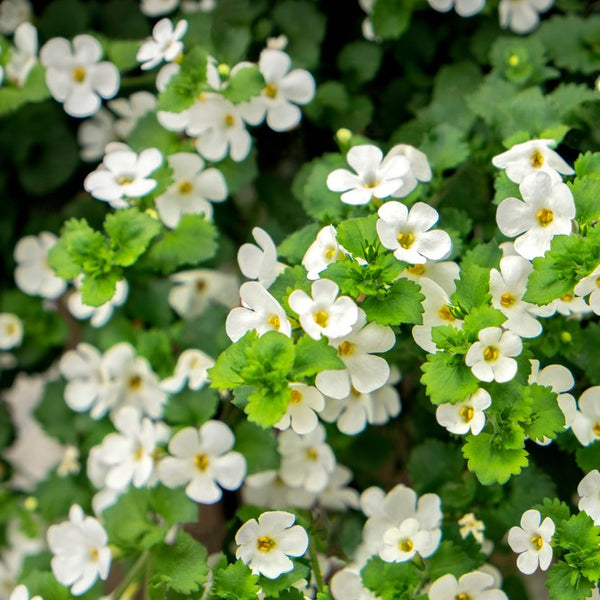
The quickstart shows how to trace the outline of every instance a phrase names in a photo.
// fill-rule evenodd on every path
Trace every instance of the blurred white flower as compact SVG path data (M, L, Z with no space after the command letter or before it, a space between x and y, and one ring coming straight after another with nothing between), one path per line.
M495 381L501 383L509 381L514 377L517 371L517 361L512 357L520 355L522 348L521 338L511 331L504 331L499 327L489 327L482 329L479 333L478 340L469 349L465 357L465 364L471 368L473 373L479 380L488 382Z
M10 596L10 600L43 600L41 596L37 595L30 598L28 589L23 585L18 585L12 592Z
M330 591L334 600L378 600L378 597L364 586L361 576L359 571L350 567L346 567L335 573L330 582Z
M24 87L30 72L37 62L38 42L37 30L30 22L24 22L19 25L15 31L13 43L14 43L13 53L9 62L6 66L6 75L8 79L16 83L17 87Z
M23 323L19 317L11 313L0 313L0 350L6 350L17 347L21 344L23 338L24 328Z
M595 314L600 315L600 264L589 275L585 277L575 286L574 290L575 296L584 297L589 294L588 301L589 305Z
M555 525L551 518L547 516L542 522L540 511L530 509L523 513L520 523L520 527L514 526L508 531L508 542L512 550L519 554L517 561L517 566L521 572L527 575L532 574L538 567L542 570L547 570L551 562L553 553L551 543L555 530Z
M114 129L117 135L123 140L127 138L136 126L141 117L155 110L158 102L156 96L146 91L139 91L130 95L129 98L116 98L108 102L108 106L118 117L114 125Z
M577 491L580 497L578 507L581 511L585 511L594 521L594 525L600 525L600 473L597 468L588 473L580 482L578 486Z
M328 265L336 261L344 256L344 249L338 244L336 236L337 232L334 226L330 225L323 228L319 231L315 240L306 251L302 260L302 264L308 272L306 277L310 280L314 280L319 278L319 273L327 268Z
M155 17L163 15L173 11L179 6L180 0L141 0L140 9L143 14L149 17Z
M584 391L579 398L578 403L579 410L575 413L574 419L571 425L572 430L578 440L582 445L587 446L600 438L600 386L592 386Z
M457 521L460 528L460 534L463 539L465 539L470 535L472 535L478 543L483 544L484 538L485 524L480 520L476 519L474 513L467 513Z
M324 408L325 402L321 393L314 387L301 383L290 383L290 400L286 412L283 416L275 425L276 429L285 430L291 428L295 432L302 435L310 433L315 430L318 424L318 418L317 414Z
M428 0L429 5L436 10L442 12L447 12L454 8L457 14L463 17L470 17L480 12L485 7L485 0Z
M70 313L76 318L81 320L89 318L91 326L98 328L106 324L112 317L115 308L124 304L128 296L129 287L126 280L121 280L116 283L115 292L112 298L103 304L97 307L90 306L84 303L79 288L81 284L81 279L77 278L74 283L77 289L72 292L68 298L67 305Z
M33 13L31 3L27 0L3 0L0 4L0 33L4 35L9 35L15 32L18 26L22 23L31 20Z
M84 120L78 128L77 137L80 148L80 155L81 159L87 162L96 162L104 157L106 147L108 144L117 140L117 135L115 129L115 120L112 114L102 106L98 112L89 119Z
M382 540L383 544L379 551L379 555L385 562L404 562L410 560L417 554L425 558L434 553L438 546L440 541L440 535L436 530L432 531L422 529L418 520L414 518L406 518L396 527L391 527L384 532Z
M501 590L497 586L493 576L482 571L475 571L462 575L458 580L453 575L447 574L435 580L429 589L428 594L429 600L451 600L467 598L471 600L508 600L507 595Z
M499 9L500 26L504 28L509 28L516 33L525 34L535 29L539 22L539 13L549 10L553 4L554 0L500 0Z
M409 169L403 177L403 183L392 195L392 197L406 197L414 190L419 182L427 182L431 180L432 174L430 165L426 156L423 152L410 145L404 144L394 145L388 153L386 158L391 158L397 156L405 156L409 164Z
M199 390L207 383L208 377L207 370L215 365L215 361L199 349L188 349L180 354L175 368L175 372L173 376L163 380L160 385L163 390L172 393L180 392L186 384L192 390Z
M277 249L272 239L267 232L257 226L252 229L252 235L257 244L246 243L241 246L238 251L237 258L240 270L245 277L249 279L255 279L267 289L284 269L285 265L277 261Z
M143 43L138 52L136 58L141 63L141 70L147 70L152 69L163 61L172 62L180 56L183 52L183 43L181 40L187 31L188 24L186 20L179 20L174 28L170 19L164 18L157 22L154 26L152 32L152 37Z

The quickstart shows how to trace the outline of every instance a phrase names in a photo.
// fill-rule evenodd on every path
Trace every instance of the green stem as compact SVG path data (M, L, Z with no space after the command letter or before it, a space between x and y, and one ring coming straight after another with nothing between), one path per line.
M114 600L119 600L124 594L132 583L139 575L144 568L149 555L147 551L144 551L138 558L123 580L116 589L116 590L109 595Z
M309 554L312 568L315 578L318 592L322 592L324 584L322 575L318 559L317 552L313 539L311 538L309 541Z

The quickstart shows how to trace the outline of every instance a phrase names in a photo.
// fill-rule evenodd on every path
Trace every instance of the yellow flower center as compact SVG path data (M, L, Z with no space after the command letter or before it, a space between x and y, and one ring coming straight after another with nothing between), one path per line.
M263 90L264 95L272 99L276 98L278 93L278 89L277 88L273 83L268 83Z
M325 311L321 310L313 314L314 321L321 327L323 328L327 327L327 325L329 317L328 313Z
M11 336L17 332L17 326L13 323L7 323L4 328L5 333L7 336Z
M140 446L142 445L138 446L133 455L134 461L140 461L142 458L144 454L144 450L142 446Z
M501 297L500 302L501 306L505 307L506 308L510 307L514 305L516 301L515 297L512 294L508 293L504 293Z
M560 298L563 302L569 302L573 301L574 297L575 296L571 293L567 293Z
M542 227L546 227L552 223L554 219L553 211L545 208L544 208L536 213L536 217L539 223Z
M272 326L274 330L279 331L281 323L280 324L280 319L277 315L271 314L268 319L268 323Z
M338 348L338 352L340 356L348 356L353 354L354 350L354 344L348 341L344 341Z
M95 547L91 547L89 552L90 552L91 561L96 562L99 560L99 552L97 548Z
M367 189L372 189L378 186L379 184L380 183L376 180L369 180L364 183L364 187Z
M133 182L134 178L130 176L128 176L122 175L117 178L117 183L120 185L124 186L129 185Z
M403 552L407 553L412 551L414 547L414 546L413 542L409 539L404 539L406 540L401 540L398 544L399 549Z
M407 271L412 274L416 276L421 276L425 274L426 270L426 269L425 265L421 264L417 264L407 268Z
M290 402L296 404L300 403L302 400L302 393L297 390L292 390L290 396Z
M438 312L438 316L443 320L445 321L452 322L456 320L456 319L450 310L450 308L446 305L445 305L440 308Z
M201 92L197 97L197 100L200 102L205 102L206 100L206 94L205 92Z
M543 539L541 536L537 535L538 536L533 536L530 541L531 544L534 550L539 550L543 547L544 543Z
M318 453L314 447L309 447L306 451L306 455L308 459L315 461L318 459Z
M76 67L72 72L72 79L78 83L82 83L86 78L86 72L84 68L82 67Z
M498 349L494 346L490 346L486 347L483 353L483 358L484 356L485 361L490 362L496 361L499 357L499 353Z
M178 189L179 193L183 195L189 194L192 190L193 188L192 184L188 181L183 181L179 184Z
M397 236L397 240L402 248L408 249L414 244L415 238L413 234L409 232L404 233L399 233Z
M471 600L471 597L467 594L463 592L455 596L455 600Z
M226 114L223 118L223 121L226 127L231 127L235 124L235 120L234 116L230 114Z
M209 458L207 454L203 453L197 453L194 458L194 464L197 469L201 472L206 471L209 465Z
M600 288L600 276L598 278L597 276L595 280L596 286Z
M541 168L544 163L544 157L542 153L538 150L536 149L532 154L530 158L531 166L536 169L537 169Z
M273 550L276 546L276 542L271 537L265 536L260 536L257 542L257 549L262 552L269 552Z
M139 391L139 390L142 386L142 378L138 375L137 374L130 377L129 378L127 383L129 388L134 391Z
M600 437L600 420L598 421L597 421L593 428L593 431L596 436Z
M336 252L336 249L334 248L328 248L324 253L324 255L325 259L329 261L333 259Z
M462 419L465 423L469 423L472 419L474 415L474 409L469 406L465 406L460 409L459 414Z
M195 288L197 292L203 292L206 287L206 281L201 279L198 279L195 284Z

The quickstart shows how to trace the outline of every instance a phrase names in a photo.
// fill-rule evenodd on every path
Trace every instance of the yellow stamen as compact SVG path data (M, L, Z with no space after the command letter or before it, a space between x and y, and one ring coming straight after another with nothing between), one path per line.
M564 302L569 302L573 301L574 297L573 293L568 293L559 298Z
M235 119L232 114L227 114L223 116L223 121L226 127L232 127L235 123Z
M201 92L197 97L197 100L200 102L205 102L206 100L206 94L205 92Z
M301 402L302 400L302 394L297 390L292 390L290 396L290 402L296 404Z
M543 547L544 543L543 538L538 535L531 538L530 542L533 548L539 550Z
M412 274L416 276L421 276L425 274L426 270L426 269L425 265L421 264L417 264L407 268L407 271Z
M545 227L552 223L554 219L553 211L545 208L544 208L536 213L536 217L539 223L543 227Z
M117 179L117 183L120 185L129 185L133 182L134 178L129 176L126 176L122 175L124 176L119 176Z
M183 195L189 194L193 189L193 188L192 184L188 181L183 181L179 184L178 189L179 193Z
M194 464L197 469L202 472L206 471L209 465L209 456L203 453L197 453L194 458Z
M309 447L306 451L306 455L308 459L315 461L318 459L318 453L315 449L314 447Z
M438 314L438 315L441 319L450 322L457 320L451 312L450 309L446 304L439 309Z
M530 162L533 168L537 169L541 168L544 163L544 157L542 153L538 150L536 149L532 154L530 158Z
M82 67L76 67L72 72L72 79L78 83L82 83L86 78L86 72L84 68Z
M334 248L329 248L324 252L324 256L326 260L330 261L333 259L336 252L336 249Z
M137 374L130 377L129 378L127 383L129 388L134 391L138 391L142 386L142 378L138 375Z
M184 56L183 53L179 53L177 57L175 58L173 62L177 64L181 64L183 60Z
M600 276L595 279L596 286L600 288Z
M206 287L206 281L205 281L201 279L195 283L195 288L197 292L202 292Z
M516 300L514 296L509 293L505 293L501 295L500 303L502 306L507 308L512 306L515 304Z
M414 235L408 232L409 233L399 233L397 236L397 240L402 248L407 249L411 247L415 240Z
M274 84L270 83L268 84L267 84L263 90L264 95L272 99L276 98L278 93L278 89L277 88Z
M352 354L354 350L354 344L348 341L344 341L338 348L338 352L340 356L347 356L352 355Z
M474 415L474 409L469 406L465 406L460 409L459 414L465 423L469 423L472 419Z
M96 547L91 547L90 550L90 556L93 562L97 562L99 559L99 553Z
M257 542L257 549L262 552L270 552L275 548L276 544L275 540L267 536L260 536Z
M364 187L368 189L372 189L378 186L380 182L376 181L369 181L364 183Z
M327 327L328 320L329 316L327 312L322 310L313 314L314 321L321 327L323 328Z
M487 347L486 347L483 353L484 359L488 362L492 362L497 360L499 356L499 352L497 348L493 346L489 346Z
M413 543L410 539L406 539L399 542L398 546L401 551L407 553L412 551L414 547Z
M274 330L279 331L281 323L280 324L280 319L277 315L271 314L268 319L268 323L272 326Z
M455 596L455 600L471 600L471 597L467 594L463 592Z
M144 448L143 450L142 446L138 446L133 455L134 460L136 461L140 461L142 458L144 454Z
M594 432L596 436L600 437L600 421L597 421L593 428L593 432Z

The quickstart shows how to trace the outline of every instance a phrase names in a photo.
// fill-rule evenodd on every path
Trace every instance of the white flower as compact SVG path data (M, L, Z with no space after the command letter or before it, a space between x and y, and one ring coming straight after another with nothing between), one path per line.
M492 158L492 162L495 167L506 170L507 178L516 183L521 183L527 175L539 172L547 173L553 181L562 181L561 174L570 175L574 173L573 169L554 151L549 147L557 142L552 139L536 139L515 145L508 150Z
M315 240L306 251L302 260L302 264L308 272L306 277L310 280L314 280L319 278L319 273L327 268L328 265L336 261L344 256L344 249L338 244L336 236L337 233L335 227L329 225L320 230Z
M478 337L479 341L474 343L469 349L465 357L466 365L470 367L473 373L479 380L488 382L495 381L501 383L509 381L514 377L517 371L517 361L512 357L520 355L522 348L521 338L511 331L504 331L498 327L488 327L480 331Z
M523 34L532 31L539 23L539 13L546 11L552 6L554 0L500 0L499 8L500 26L504 28L509 28L514 32Z
M57 474L62 477L65 477L71 474L78 474L81 468L80 459L80 453L78 447L71 445L66 445L61 461L57 469Z
M139 410L133 407L123 407L116 412L113 419L114 424L119 432L107 435L99 447L96 457L103 465L106 470L104 481L106 486L117 491L123 491L131 484L138 488L148 485L155 471L154 453L158 444L168 439L168 428L162 423L153 423L149 418L143 418Z
M574 420L571 425L572 430L581 444L586 446L600 438L600 386L594 386L585 390L581 395L578 402L579 410L576 414Z
M358 307L349 296L338 296L339 288L332 280L320 279L313 282L311 288L312 298L301 290L296 290L291 293L288 299L289 306L298 314L300 323L305 332L314 339L318 340L323 335L332 338L339 338L350 334L352 327L358 319Z
M459 277L460 270L457 263L452 261L443 261L441 262L430 262L411 265L401 272L400 277L406 278L420 284L424 279L431 280L443 289L447 296L451 296L454 292L456 288L456 281Z
M33 14L31 3L27 0L3 0L0 4L0 33L4 35L9 35L13 33L21 23L31 20Z
M325 402L321 393L315 388L302 383L290 383L290 400L286 412L275 427L282 430L286 430L290 427L298 434L307 434L315 430L318 424L318 420L317 413L321 411L325 406Z
M434 581L429 589L428 594L429 600L455 600L456 598L474 600L509 600L504 592L497 587L494 577L488 573L481 571L474 571L463 575L457 580L453 575L449 574L443 576Z
M205 163L197 154L187 153L176 153L168 156L168 164L173 170L173 177L174 181L164 193L155 199L156 208L161 219L165 225L172 228L176 227L184 214L204 214L206 219L212 219L213 210L211 202L221 202L225 200L228 194L227 185L221 172L215 168L204 169Z
M460 435L466 434L470 431L473 435L478 435L482 430L485 424L485 417L484 410L488 408L491 404L491 398L489 394L486 390L479 388L476 392L464 400L455 404L446 403L438 405L436 412L436 418L439 424L446 428L449 432Z
M115 308L124 304L127 298L129 289L127 281L123 279L117 282L115 288L115 292L112 298L103 304L97 307L90 306L83 303L81 292L77 289L70 294L68 298L67 305L70 313L77 319L86 319L90 318L90 324L96 328L101 327L107 323L111 318ZM75 282L76 287L79 288L81 279L78 278Z
M252 234L257 245L246 243L241 246L238 251L237 258L240 270L245 277L249 279L255 279L267 289L284 269L285 265L277 261L277 250L273 241L267 232L257 226L252 229Z
M446 12L450 10L454 7L456 13L463 17L467 17L472 16L480 12L485 7L485 0L428 0L431 7L440 12Z
M46 69L46 83L53 97L64 105L64 110L70 115L76 117L86 117L95 114L101 106L101 98L107 99L114 97L119 88L120 78L118 69L110 62L99 62L102 55L102 47L94 37L85 34L74 37L72 44L66 39L61 37L52 38L40 50L40 61Z
M332 450L329 445L325 443L325 431L322 425L318 425L310 434L300 435L289 429L283 432L278 438L281 461L280 476L285 483L293 487L302 487L310 492L320 492L326 487L331 474L335 467L336 461Z
M47 263L48 253L57 241L57 237L52 233L43 231L37 236L32 235L21 238L15 247L14 258L17 264L14 274L16 284L19 289L29 295L41 296L48 299L55 299L65 291L67 284L63 279L57 277Z
M507 318L502 326L522 337L529 338L539 336L543 328L532 313L537 307L521 300L527 288L528 278L533 269L532 263L520 256L508 256L500 259L500 271L491 268L490 275L490 292L492 296L492 305L503 313Z
M390 159L397 156L404 156L408 161L409 165L409 169L402 179L403 183L392 195L392 197L406 197L414 190L419 182L427 182L431 180L432 174L430 165L426 156L423 152L410 145L404 144L400 144L394 146L387 154L386 159Z
M210 12L214 10L217 4L217 0L182 0L181 7L182 12L186 13L203 12ZM167 2L171 0L169 0L162 0Z
M87 175L84 181L84 188L95 198L107 202L114 208L125 208L131 205L126 198L139 198L148 194L156 187L157 181L148 177L163 163L163 156L157 148L149 148L142 151L139 155L129 148L120 144L109 144L101 165L94 171Z
M69 514L69 521L56 525L52 525L47 532L48 545L54 555L51 561L52 572L61 585L70 586L72 595L80 595L92 587L98 577L104 580L108 578L111 562L111 551L107 545L107 537L106 533L98 521L92 517L86 516L78 505L72 505Z
M37 62L38 41L36 28L30 22L23 22L16 28L14 36L14 49L10 60L6 67L6 75L8 79L15 82L18 87L24 87L30 72Z
M23 585L18 585L12 592L9 600L43 600L41 596L37 595L30 598L28 589Z
M140 10L145 15L149 17L156 17L173 11L178 7L180 0L141 0Z
M580 497L578 507L581 511L585 511L594 521L594 525L600 525L600 473L597 468L588 473L580 482L578 486L577 491Z
M364 587L360 572L349 567L347 567L334 574L330 582L330 592L334 600L376 600L379 598L372 592Z
M199 390L207 383L208 375L207 370L215 365L215 360L201 351L196 349L188 349L181 353L177 361L175 372L173 376L162 381L160 385L162 389L170 393L176 393L181 391L186 384L191 390Z
M255 330L259 336L269 331L278 331L291 338L291 325L284 310L271 294L258 282L246 282L240 287L241 307L233 308L227 316L225 326L227 334L234 343L250 330Z
M175 283L169 294L168 299L169 304L178 315L187 320L196 318L204 312L211 302L216 302L231 307L237 304L238 286L237 276L210 269L194 269L196 270L182 271L171 275L169 279Z
M385 531L383 535L383 546L379 551L379 555L385 562L404 562L413 558L417 553L426 558L435 552L440 540L440 536L432 532L420 529L420 524L415 518L407 518L397 527L393 527Z
M517 566L521 572L528 575L533 573L538 567L542 570L547 570L551 562L553 552L550 544L555 531L555 525L551 518L547 516L542 522L540 511L530 509L523 513L520 523L520 527L514 526L508 531L508 542L512 550L519 554L517 561Z
M102 159L105 153L105 149L108 144L117 140L117 135L115 129L115 119L109 111L102 107L94 116L82 122L77 133L78 142L81 147L80 156L85 162L95 162Z
M482 544L484 541L485 524L480 520L476 519L474 513L467 513L457 521L460 528L460 534L463 539L465 539L470 535L472 535L478 543Z
M574 288L574 292L577 296L584 297L590 294L588 299L589 305L595 314L600 315L600 264L587 276L582 279Z
M394 256L399 260L414 264L424 263L428 260L440 260L446 257L451 251L452 243L449 235L444 231L438 229L429 231L438 220L439 216L436 210L423 202L418 202L413 205L410 210L402 203L395 201L389 201L379 208L378 212L379 218L376 224L377 233L383 246L394 251Z
M310 500L307 504L309 507L314 501L314 495L298 488L293 488L287 485L281 477L279 471L273 470L268 470L251 474L246 477L242 491L242 495L244 503L268 507L274 509L278 509L287 507L298 506L299 492L303 492L309 496Z
M235 441L234 435L226 425L219 421L211 420L203 424L200 428L186 427L173 436L168 445L170 456L162 460L159 466L159 476L162 483L171 488L186 485L185 492L193 501L209 504L219 501L222 495L221 487L228 490L234 490L240 487L246 473L246 462L244 456L238 452L231 451Z
M157 105L157 100L156 96L146 91L134 92L129 98L117 98L108 102L108 106L118 117L114 125L114 130L121 139L126 139L134 129L138 121L146 114L155 110Z
M181 40L187 31L188 24L186 20L180 20L174 28L170 19L164 18L157 22L154 26L152 32L152 37L143 43L138 52L136 58L141 64L141 70L150 70L164 60L167 62L172 62L183 53L183 43Z
M267 48L261 52L258 65L260 71L264 78L266 84L260 95L241 105L242 115L245 121L253 125L259 124L266 117L267 125L275 131L286 131L296 126L301 121L301 111L295 104L305 105L311 101L315 93L315 82L311 74L303 69L295 69L290 71L291 59L286 53L280 50Z
M17 316L11 313L0 313L0 350L7 350L20 345L22 341L24 332L23 323Z
M410 169L410 164L407 158L400 154L393 156L387 155L384 160L382 151L374 145L359 145L351 148L348 152L346 157L350 166L354 169L355 173L345 169L336 169L327 176L327 187L333 192L344 192L341 196L341 201L347 204L356 205L361 205L369 203L373 197L381 199L390 196L404 185L403 179Z
M238 545L236 552L236 558L240 559L249 566L253 573L262 575L270 579L275 579L284 573L291 571L295 567L289 556L298 557L303 555L307 550L309 541L308 536L304 528L299 525L294 525L295 517L292 513L281 511L263 512L257 520L253 519L247 520L236 533L235 540Z

